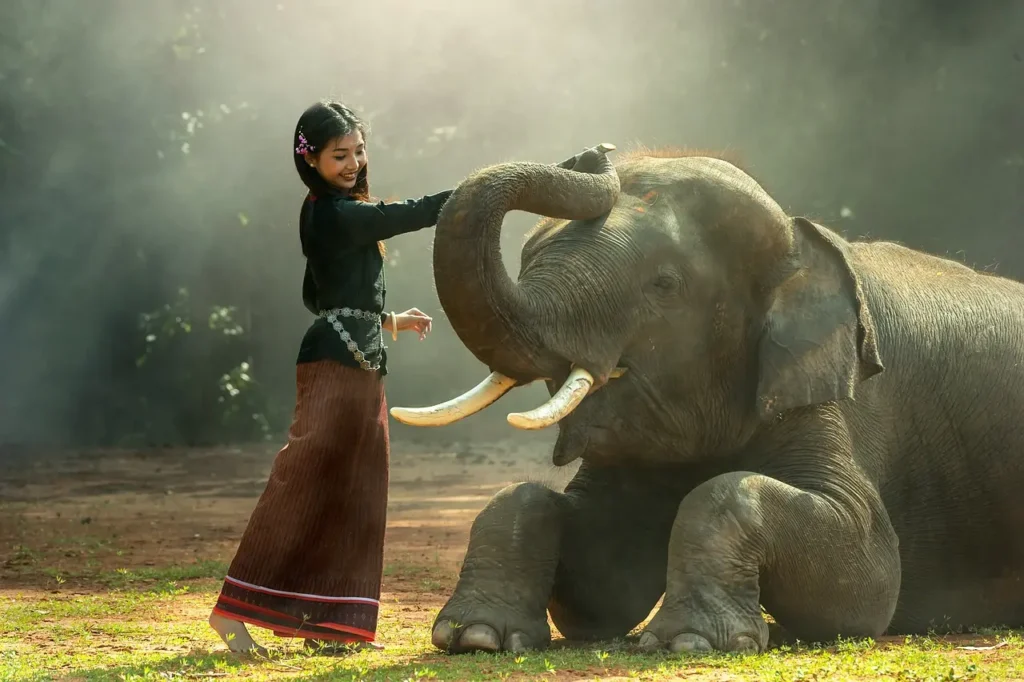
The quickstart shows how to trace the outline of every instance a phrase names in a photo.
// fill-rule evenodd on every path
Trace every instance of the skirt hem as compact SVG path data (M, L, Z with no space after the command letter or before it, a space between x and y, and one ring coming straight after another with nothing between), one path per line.
M335 641L343 643L362 642L375 642L375 633L336 624L302 625L298 627L290 627L272 623L254 616L225 610L218 605L213 608L213 612L223 617L272 631L275 636L285 638L297 638Z

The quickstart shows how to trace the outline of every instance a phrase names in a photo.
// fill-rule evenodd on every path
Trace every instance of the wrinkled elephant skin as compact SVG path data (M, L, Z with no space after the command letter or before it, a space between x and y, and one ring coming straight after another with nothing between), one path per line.
M553 396L574 368L582 368L595 384L583 399L559 407L554 463L583 458L578 473L562 492L534 483L518 483L500 491L476 517L456 588L432 626L435 646L453 652L542 648L552 639L546 615L570 641L624 637L664 601L638 640L641 649L763 651L768 641L761 605L791 634L806 641L967 627L1024 624L1024 285L888 242L852 243L806 218L788 216L755 180L731 163L709 156L638 151L603 164L603 150L591 151L559 166L511 163L485 169L462 184L444 209L435 236L435 279L447 317L470 351L512 387L543 378ZM497 246L503 215L514 208L548 216L528 235L518 282L505 273Z

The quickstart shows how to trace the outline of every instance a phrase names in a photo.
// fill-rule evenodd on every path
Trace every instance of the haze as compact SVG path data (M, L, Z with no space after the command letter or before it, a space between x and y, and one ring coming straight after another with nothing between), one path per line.
M379 197L414 197L454 186L476 168L505 160L556 162L599 142L726 149L739 156L790 213L812 216L851 237L887 238L1020 279L1024 273L1024 3L867 0L586 0L375 0L368 2L213 0L141 2L134 0L5 0L0 13L0 445L166 445L263 438L282 443L294 396L294 356L310 318L300 302L302 263L295 222L304 192L291 164L291 134L299 112L317 98L338 97L370 118L371 189ZM428 229L390 242L389 308L419 307L436 317L429 340L390 342L389 404L412 406L441 401L472 386L487 373L447 327L433 290L430 251L433 233ZM444 430L418 431L393 423L393 437L468 441L510 435L505 413L537 404L543 389L521 389L485 413ZM516 273L521 239L534 217L514 214L507 221L502 243L508 267ZM246 362L240 374L256 379L233 395L219 379ZM171 312L140 328L140 316L168 304ZM218 316L224 306L234 306L239 335ZM176 301L188 312L189 332L177 322Z

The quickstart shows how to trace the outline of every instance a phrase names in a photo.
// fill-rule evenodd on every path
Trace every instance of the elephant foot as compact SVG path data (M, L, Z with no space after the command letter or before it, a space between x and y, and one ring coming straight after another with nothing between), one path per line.
M667 649L674 653L697 654L715 651L746 654L763 652L768 646L768 627L760 613L742 614L734 607L701 613L688 609L667 609L663 607L645 629L638 643L640 649L646 651Z
M488 607L481 605L460 604L452 600L444 607L434 622L431 639L435 647L449 653L466 653L478 651L495 652L521 652L533 649L544 649L550 644L551 634L545 613L540 617L530 617L507 608Z

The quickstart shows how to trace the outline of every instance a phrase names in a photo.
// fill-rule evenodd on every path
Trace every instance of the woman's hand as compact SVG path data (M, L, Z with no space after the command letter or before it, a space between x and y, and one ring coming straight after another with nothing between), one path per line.
M432 318L416 308L412 308L402 313L395 314L395 321L388 320L388 327L402 331L414 331L418 332L420 340L424 339L426 334L430 332L432 325Z

